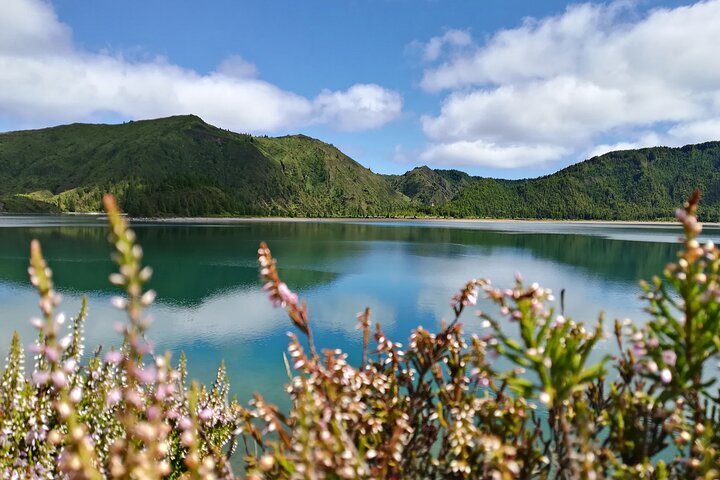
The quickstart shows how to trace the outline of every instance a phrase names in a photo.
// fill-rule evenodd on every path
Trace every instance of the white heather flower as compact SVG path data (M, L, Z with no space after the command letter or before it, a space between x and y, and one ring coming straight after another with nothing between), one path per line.
M113 296L110 301L113 306L118 309L125 309L127 305L127 301L125 298L118 296Z
M71 345L72 339L70 335L65 336L59 340L58 344L62 350L65 350Z
M70 405L66 402L63 401L58 404L57 409L58 412L61 418L66 418L70 415L71 411Z
M145 305L149 305L153 303L156 297L156 292L153 290L149 290L143 294L141 298L141 302Z
M664 384L668 384L671 382L672 378L672 374L670 370L666 368L660 372L660 379Z
M478 294L477 289L473 288L471 292L467 295L466 300L467 305L471 305L472 306L476 305L478 297Z
M650 373L656 373L658 370L658 366L656 362L652 360L651 360L647 362L647 368Z
M79 387L75 387L77 388L72 389L69 395L69 399L75 404L79 403L82 397L82 391Z
M261 470L266 472L267 471L271 470L273 467L275 462L274 458L270 455L267 455L267 454L262 456L259 462L259 466Z

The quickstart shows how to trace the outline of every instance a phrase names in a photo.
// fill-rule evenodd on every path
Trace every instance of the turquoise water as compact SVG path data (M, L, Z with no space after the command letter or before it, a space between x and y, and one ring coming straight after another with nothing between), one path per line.
M449 298L470 278L490 277L497 286L511 285L515 272L521 272L528 282L536 281L556 291L566 288L566 314L592 323L603 309L610 324L613 318L645 319L638 281L658 273L675 256L679 226L519 222L370 221L318 222L251 221L231 223L141 223L134 226L145 252L145 261L156 270L151 284L159 296L151 311L155 321L148 335L159 351L186 352L192 377L210 383L221 360L225 359L235 394L244 401L257 390L273 401L285 404L282 388L287 379L282 357L291 325L282 311L273 309L261 290L255 263L258 242L267 241L279 263L280 273L289 286L307 301L318 347L342 347L357 358L361 336L356 327L356 313L369 306L390 337L403 343L415 325L437 330L441 319L450 317ZM109 305L109 298L116 293L106 280L113 268L103 219L90 217L0 216L0 350L4 356L13 330L18 330L26 344L36 335L27 320L36 314L36 297L27 280L27 261L30 239L39 239L64 299L61 309L71 316L78 310L82 294L88 294L90 310L86 331L88 352L98 345L120 344L113 325L124 318ZM479 321L471 314L464 317L467 331L480 331ZM718 228L706 228L705 236L720 240Z

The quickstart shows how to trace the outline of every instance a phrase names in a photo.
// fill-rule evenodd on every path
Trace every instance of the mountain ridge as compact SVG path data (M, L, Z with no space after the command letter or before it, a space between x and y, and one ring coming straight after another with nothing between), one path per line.
M181 115L157 119L132 121L114 125L78 123L40 129L0 133L0 210L8 213L100 211L102 194L109 191L117 196L123 209L132 215L150 217L248 215L272 216L347 217L424 215L462 217L636 220L666 219L696 186L706 194L701 214L704 219L720 220L720 141L677 147L656 147L612 152L579 162L548 175L529 179L509 180L472 176L459 170L433 169L423 164L400 175L376 174L328 143L302 134L271 137L237 133L209 125L196 115Z

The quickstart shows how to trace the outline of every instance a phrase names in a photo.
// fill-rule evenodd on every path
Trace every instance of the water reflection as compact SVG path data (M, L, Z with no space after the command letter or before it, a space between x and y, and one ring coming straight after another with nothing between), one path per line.
M602 308L609 317L643 318L637 281L658 273L675 256L677 229L541 223L535 225L540 233L534 233L530 224L505 223L373 222L250 222L237 224L195 225L139 224L136 229L148 263L156 270L152 285L158 292L158 303L151 309L155 322L150 334L159 350L184 351L190 357L191 375L208 382L221 359L226 360L235 392L243 399L258 389L275 402L282 398L281 388L286 379L282 358L290 325L281 311L273 310L261 293L255 266L256 247L261 240L267 241L280 261L281 272L288 284L307 300L319 345L340 348L359 354L359 336L354 315L368 305L393 339L404 341L415 325L437 328L441 318L450 314L448 299L468 278L489 277L498 285L508 285L516 271L555 290L567 289L567 314L592 322ZM89 293L90 311L86 334L89 346L119 342L112 325L124 318L109 306L108 298L113 292L106 279L112 270L102 220L81 218L0 217L0 348L5 352L12 330L18 329L27 342L35 336L26 319L35 314L36 298L27 281L27 253L30 239L39 238L65 299L63 310L70 314L78 309L82 293ZM468 330L479 329L471 314L465 319Z

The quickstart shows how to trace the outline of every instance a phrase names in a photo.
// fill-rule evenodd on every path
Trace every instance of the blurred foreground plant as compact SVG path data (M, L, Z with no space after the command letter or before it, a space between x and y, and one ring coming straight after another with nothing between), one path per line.
M451 301L454 319L433 334L421 327L413 331L406 348L388 339L377 324L374 348L369 352L370 310L357 315L365 339L361 366L349 366L345 353L332 349L316 355L306 308L280 279L269 248L263 243L258 251L262 277L273 304L286 307L293 322L308 339L308 355L294 335L289 348L296 373L288 389L294 405L287 419L262 403L271 430L285 429L284 441L266 441L266 456L249 462L250 472L258 478L548 478L571 479L633 478L719 478L720 396L713 388L720 345L720 255L711 241L701 246L696 239L701 230L696 217L699 195L697 191L676 215L684 228L683 246L677 264L667 265L664 278L643 285L651 317L641 328L628 321L615 323L616 357L603 356L595 347L606 338L601 320L588 325L554 312L552 292L536 284L526 285L518 275L513 289L497 289L487 280L471 280ZM475 305L482 294L497 312L476 311L485 334L464 336L459 319L464 310ZM493 365L510 363L514 367L500 372Z
M307 307L282 281L269 248L263 242L258 251L260 274L272 304L285 309L303 338L290 334L287 390L293 405L287 416L257 394L247 408L227 399L229 387L223 365L212 388L186 385L185 357L174 367L168 354L158 355L144 336L150 322L144 311L156 294L144 287L153 272L142 264L142 251L111 197L105 199L118 271L109 278L125 292L112 303L127 313L127 323L118 327L123 336L122 348L83 359L82 327L88 312L85 303L64 337L60 330L66 318L55 312L60 302L37 241L31 245L29 277L39 293L41 316L32 321L39 331L32 374L26 376L23 347L15 334L6 362L0 393L0 468L3 478L234 478L229 459L241 445L245 475L251 479L340 478L621 479L720 478L720 395L714 384L720 345L720 254L712 242L698 243L697 192L677 214L685 232L678 262L667 266L663 277L643 285L651 318L641 326L616 320L614 335L618 354L612 358L601 355L596 346L607 338L599 321L584 325L555 310L553 293L536 284L526 285L519 275L511 289L497 289L487 280L470 280L451 300L453 318L434 333L418 326L405 346L387 339L379 324L372 326L369 308L357 315L362 335L362 358L358 366L350 365L347 354L337 349L317 350ZM476 312L483 334L465 336L459 318L485 296L489 308Z
M99 350L83 363L83 325L88 311L85 299L79 314L70 321L69 333L63 337L64 314L55 312L62 299L54 290L51 271L47 266L37 241L32 241L29 272L31 282L38 290L41 316L31 321L39 332L38 339L30 348L35 355L34 370L29 376L25 374L24 353L17 334L13 338L2 379L0 395L0 473L3 478L68 478L75 479L130 478L145 479L168 478L211 478L232 476L223 448L228 449L248 411L227 399L228 387L224 368L219 369L217 380L210 390L193 385L188 389L185 384L184 361L176 368L171 365L169 354L157 355L143 336L150 320L142 312L154 299L154 291L143 289L151 274L150 269L141 265L142 251L110 196L104 198L111 229L110 240L116 250L117 272L109 280L123 289L125 295L112 298L113 305L127 312L128 324L117 326L123 337L122 348L101 355Z

